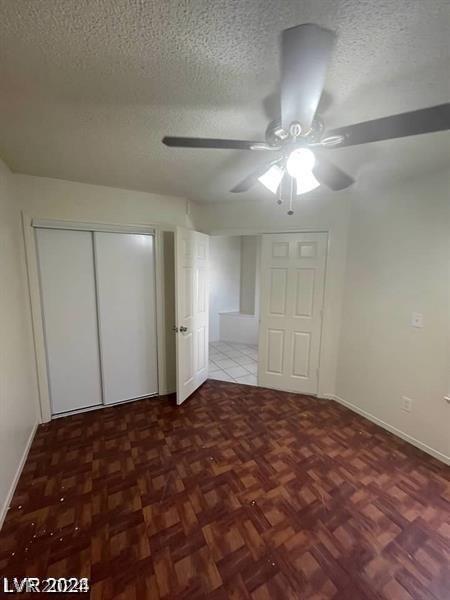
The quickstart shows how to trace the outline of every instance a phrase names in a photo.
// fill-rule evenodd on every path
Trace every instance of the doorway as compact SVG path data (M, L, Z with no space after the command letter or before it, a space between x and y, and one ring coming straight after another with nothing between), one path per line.
M211 236L210 243L209 287L210 291L209 306L209 378L250 385L257 385L259 321L260 290L260 275L259 271L261 235L244 235L242 236Z
M247 385L255 385L302 394L318 395L323 309L328 241L327 232L208 236L200 233L178 228L176 242L177 353L177 402L181 402L208 378ZM195 316L193 323L188 320Z

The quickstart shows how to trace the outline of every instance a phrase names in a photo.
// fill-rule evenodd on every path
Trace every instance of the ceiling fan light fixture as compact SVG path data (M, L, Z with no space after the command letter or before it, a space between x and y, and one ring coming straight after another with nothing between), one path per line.
M320 184L319 182L311 171L309 171L296 178L296 187L297 195L305 194L317 188Z
M287 159L286 166L289 175L297 179L311 174L313 168L315 164L315 157L312 151L307 148L297 148L291 152Z
M266 188L274 194L276 194L284 174L284 169L277 165L272 165L264 174L258 177L258 181L263 184Z

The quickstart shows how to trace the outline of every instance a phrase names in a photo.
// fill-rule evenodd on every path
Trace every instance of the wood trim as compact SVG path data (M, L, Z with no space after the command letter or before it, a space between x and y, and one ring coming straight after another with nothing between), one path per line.
M48 422L51 418L51 405L49 391L49 387L43 318L42 306L40 292L38 261L35 234L32 224L32 219L22 211L22 218L24 238L26 261L28 276L32 322L33 338L35 354L38 386L38 391L41 422Z
M139 225L127 225L89 222L67 221L63 220L41 219L32 219L31 226L35 228L57 229L85 231L119 233L127 233L149 235L155 235L155 226Z

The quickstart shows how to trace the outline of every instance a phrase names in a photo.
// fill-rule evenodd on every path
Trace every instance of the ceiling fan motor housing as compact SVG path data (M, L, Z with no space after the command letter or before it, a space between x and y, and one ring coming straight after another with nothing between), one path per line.
M291 124L288 132L282 128L280 120L270 122L266 129L265 138L268 145L276 147L293 143L300 144L307 142L318 142L322 135L324 128L324 124L322 120L318 118L315 118L310 128L306 131L302 128L301 123L296 121Z

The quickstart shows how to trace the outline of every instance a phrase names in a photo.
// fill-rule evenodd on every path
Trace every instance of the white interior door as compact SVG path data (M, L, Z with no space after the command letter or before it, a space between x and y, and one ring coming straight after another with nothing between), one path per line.
M101 358L104 404L110 404L158 393L155 283L154 236L138 234L95 232L94 236Z
M50 397L52 414L59 414L102 404L102 399L97 322L97 316L92 237L91 232L49 229L36 229L36 236L39 266Z
M262 244L261 263L262 280L261 284L261 316L259 346L260 355L258 377L259 385L287 391L310 394L317 394L322 314L327 242L327 233L293 233L291 234L268 234L263 236Z
M208 308L208 276L209 236L201 233L183 228L177 228L175 243L175 286L176 300L177 398L177 404L180 404L206 380L208 375L208 341L209 337Z

